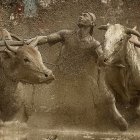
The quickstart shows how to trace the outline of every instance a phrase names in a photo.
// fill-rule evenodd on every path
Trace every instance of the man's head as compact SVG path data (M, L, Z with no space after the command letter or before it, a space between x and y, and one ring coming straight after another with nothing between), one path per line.
M83 26L87 27L91 27L90 35L91 33L91 36L93 32L93 28L96 24L95 25L96 19L96 17L93 13L89 12L84 12L86 13L82 13L79 17L78 22L78 26L81 27L82 26L83 28Z

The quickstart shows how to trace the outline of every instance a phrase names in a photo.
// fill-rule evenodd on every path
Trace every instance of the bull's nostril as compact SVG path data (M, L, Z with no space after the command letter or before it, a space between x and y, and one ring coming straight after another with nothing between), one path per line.
M105 58L104 61L105 62L109 59Z
M48 76L48 74L45 74L46 79Z
M55 77L52 73L52 77L55 81Z

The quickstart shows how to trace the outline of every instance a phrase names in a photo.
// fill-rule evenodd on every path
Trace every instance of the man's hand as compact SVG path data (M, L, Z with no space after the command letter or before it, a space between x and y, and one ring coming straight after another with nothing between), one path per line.
M106 66L106 65L104 61L104 57L105 56L101 55L99 56L98 57L98 65L101 66Z
M33 41L38 43L39 42L41 44L43 44L47 42L48 40L47 41L47 36L37 36L34 38L32 38L25 41L25 43L29 45L32 41L33 43Z
M30 38L32 39L24 40L24 41L28 46L32 41L36 39L37 38Z
M140 48L140 42L137 37L138 36L134 36L134 34L129 40L129 42L134 44L135 46Z

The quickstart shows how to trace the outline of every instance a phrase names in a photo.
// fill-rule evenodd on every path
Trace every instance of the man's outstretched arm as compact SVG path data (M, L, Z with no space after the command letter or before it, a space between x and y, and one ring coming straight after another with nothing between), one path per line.
M34 40L35 40L39 43L36 44L43 44L47 43L51 45L52 45L59 42L64 42L65 39L64 38L65 34L69 31L67 30L61 30L61 31L54 33L51 34L46 36L38 36L34 38L32 38L26 41L27 45L28 44Z
M105 66L107 64L104 62L105 58L104 57L103 46L99 45L101 46L99 46L96 48L96 52L98 56L98 65L101 66Z
M95 50L97 54L98 58L98 61L99 65L104 65L104 58L103 47L99 41L95 40L94 42Z
M95 51L96 51L96 52L98 56L99 57L103 56L103 49L101 45L99 44Z

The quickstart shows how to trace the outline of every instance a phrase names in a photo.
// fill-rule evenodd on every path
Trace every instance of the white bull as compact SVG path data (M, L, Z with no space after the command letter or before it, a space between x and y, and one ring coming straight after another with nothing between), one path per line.
M36 40L35 40L28 45L25 44L21 47L12 47L7 44L6 40L12 40L12 38L9 32L5 29L4 28L1 32L2 38L0 38L5 40L6 49L0 51L0 120L2 121L6 121L17 120L21 122L23 122L27 121L28 117L25 106L22 94L19 92L15 92L17 91L18 83L20 82L34 84L40 84L44 83L48 84L52 81L54 80L54 76L51 70L46 67L43 63L41 55L36 46L37 42Z
M119 24L112 25L108 24L109 25L103 25L99 27L99 29L104 30L106 30L105 37L105 41L103 50L104 54L104 61L106 65L105 72L105 84L111 94L111 98L109 98L110 101L108 102L109 104L108 108L113 118L120 129L121 130L127 130L128 126L128 123L118 110L116 106L115 101L116 99L120 104L124 105L124 103L130 104L128 105L133 105L135 111L135 108L138 115L139 113L140 115L140 109L139 105L140 97L140 49L136 47L135 47L134 43L139 41L136 41L132 43L128 42L131 37L131 35L135 35L136 39L138 38L136 37L140 37L140 33L138 31L127 28Z

